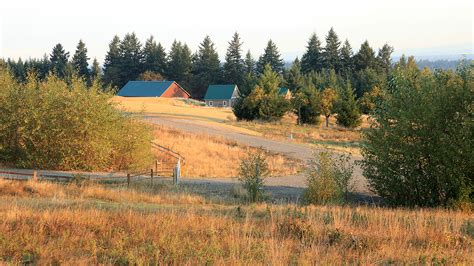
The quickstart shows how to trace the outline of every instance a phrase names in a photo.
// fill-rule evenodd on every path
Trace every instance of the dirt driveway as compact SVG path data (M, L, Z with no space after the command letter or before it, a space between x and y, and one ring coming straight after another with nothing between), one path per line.
M254 147L260 147L271 152L283 154L290 157L304 161L311 159L313 151L321 151L324 149L316 149L302 144L292 143L288 141L269 140L263 137L250 135L239 132L217 124L212 124L199 120L175 118L159 116L148 115L144 117L154 124L163 125L191 133L204 134L223 137L240 143L246 145ZM272 186L277 186L297 188L301 188L305 186L305 179L303 175L298 175L294 176L272 178L267 181L267 185ZM361 168L355 164L353 180L354 188L356 192L365 193L369 193L366 180L362 175ZM217 181L230 181L230 179L224 178L204 179L208 182ZM352 161L354 162L361 159L361 157L352 156Z

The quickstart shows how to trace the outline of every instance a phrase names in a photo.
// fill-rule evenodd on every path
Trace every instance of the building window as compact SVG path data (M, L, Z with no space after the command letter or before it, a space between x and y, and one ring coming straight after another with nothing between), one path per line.
M213 102L211 101L209 101L209 106L213 106Z
M226 107L227 105L227 101L223 101L223 106Z

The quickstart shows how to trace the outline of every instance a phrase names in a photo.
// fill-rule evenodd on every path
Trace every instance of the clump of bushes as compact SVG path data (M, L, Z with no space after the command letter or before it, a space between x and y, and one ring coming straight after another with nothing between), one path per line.
M314 157L310 162L306 174L308 187L303 194L303 199L306 204L340 204L345 202L351 189L350 183L349 183L353 173L353 165L351 164L349 155L332 155L327 152L322 152L318 153L314 153Z
M25 83L17 83L7 69L0 67L0 161L17 167L68 170L109 170L138 169L150 164L152 157L150 143L152 139L151 130L141 123L121 113L110 101L112 94L103 91L98 83L93 84L89 88L84 80L77 78L73 78L68 83L52 75L48 76L44 81L38 81L34 74L30 73Z
M268 165L265 154L261 151L256 151L258 152L251 153L245 158L241 160L239 168L239 178L238 178L242 185L246 189L250 202L256 202L262 200L264 197L264 193L263 189L264 185L264 178L268 176L269 172Z
M437 71L432 73L428 70L422 70L399 67L394 72L389 84L389 95L373 113L373 125L364 133L365 141L362 151L364 157L363 166L364 173L374 191L392 205L415 206L454 206L467 203L473 206L474 198L474 103L474 69L471 65L459 67L457 71Z

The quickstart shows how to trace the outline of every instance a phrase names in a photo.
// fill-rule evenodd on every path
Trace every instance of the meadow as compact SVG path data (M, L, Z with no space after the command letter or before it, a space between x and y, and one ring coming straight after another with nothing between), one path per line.
M264 203L248 205L244 200L232 197L215 199L163 184L148 186L137 184L129 189L122 185L102 185L90 183L59 184L34 181L0 181L0 260L8 264L233 264L272 264L277 265L300 264L462 264L466 265L473 264L474 220L471 213L441 209L397 209L357 206L320 206L276 205Z

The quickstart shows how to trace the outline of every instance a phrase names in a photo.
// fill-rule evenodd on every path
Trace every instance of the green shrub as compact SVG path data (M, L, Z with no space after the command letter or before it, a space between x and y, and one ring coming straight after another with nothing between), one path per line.
M355 128L361 124L361 116L357 102L355 98L354 92L349 81L347 81L345 87L340 91L339 96L336 106L336 113L337 111L336 122L337 124L348 128Z
M364 174L368 179L370 185L375 192L393 205L416 206L449 206L461 201L474 202L474 103L473 66L464 66L455 71L438 71L433 74L427 70L415 72L400 68L396 70L389 84L390 93L387 98L373 114L373 124L364 134L365 142L362 149Z
M264 179L268 174L269 172L265 154L259 151L260 152L251 153L245 158L241 160L239 170L239 180L247 191L250 201L254 202L262 200L264 195L263 193Z
M70 85L50 74L45 81L38 82L34 75L30 74L25 83L16 83L8 71L3 67L0 71L0 160L19 167L47 169L70 170L108 170L135 169L150 165L152 157L150 143L152 137L151 131L139 122L123 115L110 101L112 95L102 91L99 84L93 84L89 89L83 80L76 78L72 78Z
M347 155L338 155L340 156L331 155L327 152L314 153L314 159L310 161L306 174L308 187L305 191L303 197L305 203L310 204L344 203L351 188L349 182L353 172L353 166L350 162L350 157Z

